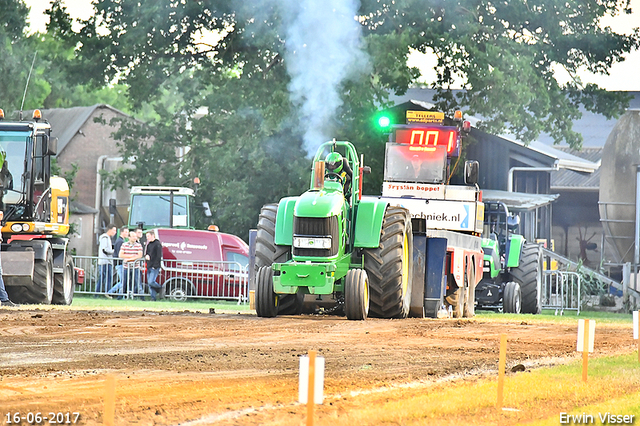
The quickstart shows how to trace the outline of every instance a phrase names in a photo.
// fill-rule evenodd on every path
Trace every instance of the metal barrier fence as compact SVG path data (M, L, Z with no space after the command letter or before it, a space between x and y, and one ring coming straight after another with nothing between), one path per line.
M248 303L249 299L248 282L248 266L244 266L237 262L217 261L183 261L171 260L163 261L156 282L162 286L158 297L163 297L178 301L183 301L189 299L208 299L237 300L238 304ZM98 257L90 256L74 256L75 266L84 269L85 273L84 283L77 286L75 292L79 294L89 294L123 298L145 297L151 295L147 280L146 266L144 261L137 261L124 269L121 259L113 259L114 265L98 265Z
M576 310L578 316L580 314L581 302L581 278L579 274L575 272L562 271L556 270L546 270L544 273L544 281L541 300L542 305L542 309L555 309L557 315L563 315L565 310Z

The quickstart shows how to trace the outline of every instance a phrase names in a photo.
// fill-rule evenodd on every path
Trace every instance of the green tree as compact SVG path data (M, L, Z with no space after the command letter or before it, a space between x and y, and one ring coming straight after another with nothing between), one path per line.
M297 194L308 182L309 161L301 144L305 123L300 121L299 106L288 97L292 81L287 71L288 23L301 2L233 2L214 0L207 2L172 2L168 0L97 0L94 14L77 34L62 20L54 34L76 46L75 56L90 84L127 83L131 105L138 110L146 103L155 111L154 120L142 126L141 133L126 127L119 133L125 159L135 155L134 169L121 171L116 180L120 183L138 184L150 182L184 184L197 175L203 180L202 197L213 202L216 218L222 227L245 236L246 228L255 222L260 205L288 194ZM369 61L363 71L344 80L339 87L343 103L328 126L336 138L353 140L376 173L367 180L368 192L379 192L385 137L376 133L372 120L377 110L388 106L388 93L402 94L420 75L405 63L410 50L433 51L437 57L438 109L450 113L459 107L485 118L482 126L493 133L508 130L527 142L544 132L577 148L582 140L571 128L571 121L579 116L579 105L612 118L620 114L629 100L624 94L607 92L581 82L576 75L581 67L603 74L639 44L639 32L626 36L598 25L603 15L628 12L629 0L539 0L535 1L407 0L362 0L357 15ZM553 74L554 67L565 68L574 79L562 87ZM454 96L450 90L456 76L463 78L465 90ZM207 108L203 117L194 115L200 106Z
M586 69L595 73L607 74L612 64L623 60L626 53L638 48L639 42L638 28L631 36L619 34L609 27L601 28L599 24L603 16L630 12L630 0L593 0L482 1L398 1L384 4L376 0L363 0L363 9L368 10L364 22L370 34L387 35L392 43L390 49L406 54L409 48L422 52L433 51L438 59L437 70L438 108L450 112L459 108L467 108L469 113L484 117L483 128L498 133L508 130L527 143L543 132L549 133L558 143L564 140L573 147L581 146L581 136L572 130L572 121L580 116L579 105L609 118L618 116L628 104L629 98L625 93L611 93L590 84L583 84L578 76L579 69ZM553 67L564 68L573 79L569 84L562 86L557 82ZM448 89L457 76L463 79L465 90L454 97Z

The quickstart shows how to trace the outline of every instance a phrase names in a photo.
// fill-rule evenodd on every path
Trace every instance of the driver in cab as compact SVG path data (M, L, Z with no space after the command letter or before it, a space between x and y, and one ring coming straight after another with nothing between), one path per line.
M333 173L339 176L342 182L345 196L348 200L350 198L351 192L352 171L347 161L343 158L341 154L337 152L331 152L326 156L325 162L328 173Z

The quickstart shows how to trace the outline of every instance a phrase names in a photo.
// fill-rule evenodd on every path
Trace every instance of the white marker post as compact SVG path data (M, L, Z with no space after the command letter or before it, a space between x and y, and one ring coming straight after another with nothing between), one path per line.
M640 315L639 311L634 311L633 314L633 336L634 340L637 340L638 344L638 360L640 363L640 339L639 332L640 328L639 319Z
M307 426L313 426L314 422L314 416L313 414L314 404L323 404L324 364L324 357L316 357L316 351L311 350L308 357L306 356L300 357L299 376L299 402L303 404L307 403Z
M588 360L588 354L594 350L595 328L595 320L588 320L580 319L578 325L577 350L578 352L582 352L583 356L583 367L582 376L583 382L587 382Z

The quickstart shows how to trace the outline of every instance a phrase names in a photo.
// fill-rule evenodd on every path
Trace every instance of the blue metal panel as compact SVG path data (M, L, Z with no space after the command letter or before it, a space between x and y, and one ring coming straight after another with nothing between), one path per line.
M425 291L425 314L429 317L436 317L438 310L443 303L446 290L445 269L446 260L447 238L428 238L426 242L426 268Z
M424 299L426 283L425 277L426 273L426 252L427 238L425 233L413 233L413 282L411 298L410 313L410 317L424 318L425 314L424 304L425 300Z

